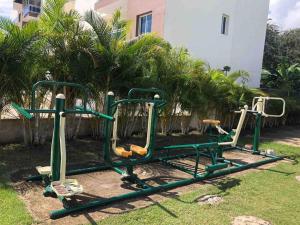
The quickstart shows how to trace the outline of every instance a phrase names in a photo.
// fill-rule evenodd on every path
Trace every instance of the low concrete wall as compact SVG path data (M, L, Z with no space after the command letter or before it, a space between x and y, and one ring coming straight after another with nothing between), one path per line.
M23 132L23 121L20 119L0 119L0 144L21 143L24 141ZM39 129L43 139L47 140L51 140L53 131L53 119L39 119ZM90 118L81 118L81 122L78 137L83 137L92 136L93 132L93 126L95 129L95 120ZM71 119L67 119L66 124L66 135L73 133L76 128L76 124L79 122L77 117L75 122ZM186 117L187 123L183 126L192 129L197 129L198 119L193 117L192 121ZM179 131L182 125L182 121L186 121L182 118L178 118L173 121L172 127L174 131ZM141 132L141 126L140 128L141 121L136 123L134 130L134 132ZM34 129L34 121L30 121L30 127ZM157 129L160 130L161 128L160 124L158 124ZM28 137L30 134L30 129L27 130Z
M22 142L23 138L22 121L17 119L4 119L0 120L0 142L1 144L12 143L17 143Z
M3 119L1 120L0 121L0 144L19 143L23 142L23 121L19 119ZM39 128L41 133L45 139L50 140L52 136L53 128L53 119L40 119L39 124L40 122L40 126ZM91 119L87 118L82 118L78 135L80 137L86 136L90 136L92 134L91 125ZM30 121L30 125L33 129L34 125L34 121ZM67 130L73 129L75 128L67 126ZM70 124L70 120L69 123L67 120L66 124ZM27 132L29 135L29 131L27 128Z

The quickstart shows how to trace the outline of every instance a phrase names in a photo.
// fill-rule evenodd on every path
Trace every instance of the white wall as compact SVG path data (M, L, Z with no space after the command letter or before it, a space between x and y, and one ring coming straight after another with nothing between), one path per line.
M200 58L209 63L212 68L218 68L222 69L225 66L231 66L233 70L247 70L251 75L251 79L249 82L249 86L255 87L259 86L266 26L268 12L269 0L170 0L166 0L166 9L164 33L164 37L174 45L179 46L187 47L194 57ZM228 35L221 35L221 22L223 13L230 16Z
M269 5L269 0L238 0L235 12L232 50L231 55L231 65L234 70L242 69L248 71L252 75L249 84L255 87L259 87L260 83L261 74L264 48L268 15Z

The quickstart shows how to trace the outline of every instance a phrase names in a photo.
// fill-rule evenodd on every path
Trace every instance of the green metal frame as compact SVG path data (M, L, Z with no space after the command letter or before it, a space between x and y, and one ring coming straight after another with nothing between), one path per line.
M86 106L88 89L81 85L63 82L43 81L33 85L31 109L25 109L15 104L13 105L16 110L26 118L31 119L32 117L30 113L55 113L53 140L52 159L52 176L48 179L47 184L52 181L59 180L60 169L59 132L58 126L60 117L58 116L60 112L89 114L105 119L104 130L105 137L104 142L104 164L68 171L67 175L83 174L97 171L112 170L121 175L123 179L137 185L141 189L125 194L116 196L106 199L96 199L82 205L74 207L51 211L49 216L53 219L59 218L73 213L106 205L128 199L145 196L201 181L225 175L277 161L282 159L282 157L273 156L262 154L259 150L259 140L261 120L261 115L257 114L253 147L252 153L262 155L263 159L254 163L246 164L237 163L232 160L224 159L222 152L233 148L220 147L218 143L228 138L224 136L219 137L218 141L206 143L168 146L154 149L156 128L159 112L166 103L163 91L156 89L144 89L136 88L129 91L127 99L115 101L113 95L107 95L106 102L105 114L90 110ZM111 156L111 140L113 116L118 105L123 104L131 104L133 103L153 103L152 127L150 137L150 144L147 155L143 157L131 159L123 159L113 160ZM85 94L83 107L77 107L71 110L64 108L64 99L56 99L56 105L55 110L41 110L35 108L35 100L34 98L36 90L41 85L67 86L81 89ZM164 165L174 168L190 175L190 178L180 180L156 186L148 185L146 180L140 179L133 171L134 166L155 162L160 162ZM176 159L183 159L189 157L195 158L195 164L188 166L172 161ZM203 169L205 170L199 173L199 166L202 157L208 159L212 162ZM157 98L151 99L143 97L137 98L138 95L152 95L157 93L161 98ZM49 184L45 189L45 193L54 194ZM42 176L37 176L26 179L32 181L42 179ZM60 196L58 199L63 202L68 200ZM246 151L243 148L238 147L234 150L239 150ZM181 153L183 149L186 153Z
M107 120L115 120L111 117L95 111L87 109L88 92L90 92L87 87L74 83L63 82L51 81L40 81L33 85L32 92L31 107L30 109L26 109L14 103L11 104L13 108L17 110L17 112L23 116L28 119L32 119L33 117L31 113L35 114L38 113L55 113L54 121L53 140L51 152L51 178L46 180L48 185L50 181L58 181L60 178L60 150L59 135L60 113L62 112L66 114L90 114L95 116L99 118L103 118ZM55 109L36 109L36 100L35 98L36 94L36 90L42 86L67 87L77 88L83 92L83 107L77 107L73 109L65 109L65 99L60 98L56 98L55 105ZM47 190L45 194L48 194ZM46 189L49 190L49 188Z
M144 89L136 88L130 90L128 94L128 98L117 101L115 101L113 95L107 95L106 102L106 107L105 114L109 116L113 117L114 114L118 105L124 104L139 103L153 103L154 105L152 114L152 118L151 125L152 123L150 134L150 144L148 148L147 154L145 157L132 159L121 160L116 162L112 160L111 143L110 144L112 129L112 123L106 119L104 126L104 132L105 136L104 143L104 159L106 164L114 167L129 166L133 166L139 164L145 163L151 160L153 156L153 152L154 148L157 119L159 110L166 104L165 100L161 98L145 99L146 98L134 99L133 100L132 96L137 93L158 94L161 96L164 96L163 92L158 89Z

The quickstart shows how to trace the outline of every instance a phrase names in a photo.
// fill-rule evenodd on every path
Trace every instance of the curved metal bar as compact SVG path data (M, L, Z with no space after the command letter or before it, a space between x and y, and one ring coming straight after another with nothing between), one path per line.
M90 92L88 88L82 85L75 83L64 82L54 81L39 81L33 85L32 91L31 104L31 111L33 112L38 109L35 108L35 94L38 87L43 86L57 86L72 87L77 88L83 91L84 95L83 100L83 106L85 111L87 107L87 105L88 93ZM50 111L47 112L51 113Z
M89 109L84 110L84 108L82 107L74 107L77 109L73 110L65 110L65 113L68 114L82 114L93 115L99 118L108 119L106 120L114 121L114 118L112 117L99 112Z
M114 107L120 104L124 104L139 103L153 103L160 107L164 105L165 105L166 102L164 100L152 99L123 99L121 100L116 101L110 106L113 107ZM159 103L161 104L158 104Z
M166 98L165 97L165 95L164 91L161 90L156 88L147 88L149 89L141 88L132 88L128 93L128 98L131 99L132 99L133 95L136 93L148 93L159 94L162 99Z
M278 118L284 116L286 108L286 103L284 99L279 97L254 97L252 101L252 108L251 112L257 112L262 114L262 116L267 117L273 117ZM282 102L282 110L281 114L276 114L278 115L273 114L269 114L265 112L266 105L266 101L267 101L270 100L278 101Z

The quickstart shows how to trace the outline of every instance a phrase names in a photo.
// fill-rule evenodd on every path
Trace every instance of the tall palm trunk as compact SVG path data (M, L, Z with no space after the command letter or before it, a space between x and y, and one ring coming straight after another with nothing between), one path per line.
M22 123L23 127L22 125L23 135L23 139L24 145L28 146L30 143L28 132L28 127L27 129L28 120L27 122L25 118L22 118Z

